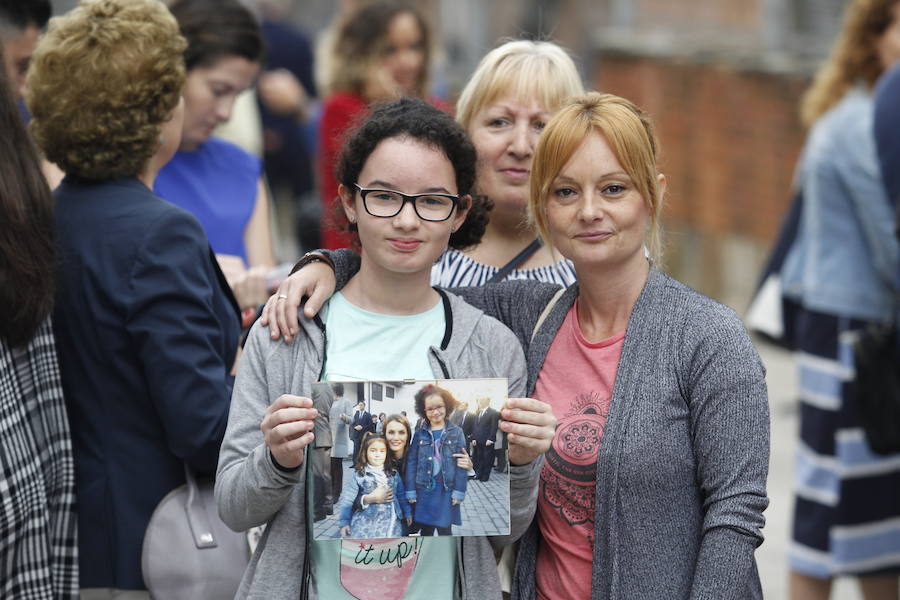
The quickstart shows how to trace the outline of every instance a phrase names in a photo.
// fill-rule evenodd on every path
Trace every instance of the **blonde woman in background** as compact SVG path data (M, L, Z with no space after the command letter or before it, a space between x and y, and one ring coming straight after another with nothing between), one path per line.
M576 67L570 56L555 43L518 40L505 43L485 55L461 93L457 105L457 120L471 137L479 158L476 179L476 194L483 197L480 202L493 205L483 238L477 246L463 250L448 250L432 270L432 284L446 287L484 284L494 279L533 279L565 285L571 284L576 278L571 263L537 242L537 234L526 218L528 182L537 140L546 123L567 98L583 93L582 83ZM510 270L505 276L498 274L507 264ZM479 218L474 212L469 219Z

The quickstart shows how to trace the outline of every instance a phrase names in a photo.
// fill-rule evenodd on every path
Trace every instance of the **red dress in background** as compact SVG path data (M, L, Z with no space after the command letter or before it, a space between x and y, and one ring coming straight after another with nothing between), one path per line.
M349 237L345 231L337 229L335 206L337 199L338 183L334 174L334 168L342 147L346 132L361 114L365 112L367 104L364 98L358 95L346 92L338 92L325 99L318 135L319 147L317 162L320 196L322 207L322 243L324 248L333 249L349 247ZM340 212L340 223L345 223L345 217Z

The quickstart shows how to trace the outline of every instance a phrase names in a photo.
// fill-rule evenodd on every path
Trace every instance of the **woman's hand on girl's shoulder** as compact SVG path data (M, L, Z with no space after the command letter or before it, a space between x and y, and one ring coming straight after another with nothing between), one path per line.
M290 343L299 331L298 310L304 298L308 298L304 306L304 315L308 318L313 318L335 291L336 280L333 269L324 262L317 261L308 263L284 280L273 295L267 300L260 318L261 325L269 327L271 339L276 340L283 336L286 343Z
M509 462L513 465L522 465L530 463L549 449L556 431L557 421L549 404L532 398L509 398L501 411L501 420L499 427L507 436L509 446L508 453Z

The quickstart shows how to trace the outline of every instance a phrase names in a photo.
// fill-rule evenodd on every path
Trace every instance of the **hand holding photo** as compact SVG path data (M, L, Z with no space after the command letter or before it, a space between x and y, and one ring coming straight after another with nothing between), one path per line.
M442 535L505 535L509 533L509 483L505 436L498 426L501 411L507 400L506 379L461 379L457 380L330 382L314 383L313 397L319 399L316 408L330 430L331 472L313 467L314 539L363 539Z

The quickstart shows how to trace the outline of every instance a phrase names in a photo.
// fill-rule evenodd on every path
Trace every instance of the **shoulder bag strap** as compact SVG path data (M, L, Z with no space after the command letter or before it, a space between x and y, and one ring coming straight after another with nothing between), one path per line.
M533 341L539 329L555 305L567 289L563 287L554 294L540 315L534 327L530 341Z
M203 548L216 547L218 544L216 540L207 510L200 496L199 486L192 469L185 463L184 468L188 494L185 503L185 510L197 549Z
M487 283L497 283L504 280L509 274L513 270L535 253L542 245L539 239L536 239L525 248L502 267L498 271Z

